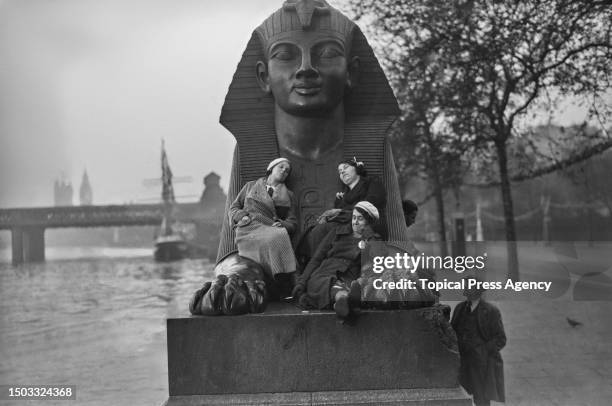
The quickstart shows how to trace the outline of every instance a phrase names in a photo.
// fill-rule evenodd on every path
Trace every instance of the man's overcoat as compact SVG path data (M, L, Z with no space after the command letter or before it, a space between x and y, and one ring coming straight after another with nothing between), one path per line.
M476 309L477 331L482 341L478 343L462 343L459 336L461 355L460 382L465 389L476 398L486 399L500 402L504 402L505 397L504 388L503 362L500 352L507 342L499 309L494 305L481 299ZM454 330L459 333L461 323L465 320L470 311L470 304L468 300L458 304L454 310L451 323Z

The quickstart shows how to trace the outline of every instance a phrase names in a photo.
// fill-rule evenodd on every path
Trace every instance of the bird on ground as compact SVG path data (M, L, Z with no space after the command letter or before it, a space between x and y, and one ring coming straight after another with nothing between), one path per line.
M583 323L576 320L572 319L568 317L566 317L566 319L569 325L574 328L579 326L583 325Z

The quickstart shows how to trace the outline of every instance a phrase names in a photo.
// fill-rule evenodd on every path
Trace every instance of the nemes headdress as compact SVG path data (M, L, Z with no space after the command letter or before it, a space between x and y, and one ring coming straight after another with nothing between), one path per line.
M270 45L277 41L290 36L292 32L299 31L321 31L334 37L342 43L346 48L350 46L353 31L355 24L349 19L337 10L330 6L323 0L286 0L282 7L265 20L255 31L259 34L266 56Z
M347 156L356 155L373 164L369 168L375 174L382 174L382 164L383 148L382 138L391 124L399 114L398 104L378 61L361 30L347 17L323 0L286 0L281 7L254 30L240 61L231 83L221 112L220 123L232 133L237 141L241 184L259 177L259 170L279 155L274 125L274 101L272 95L263 92L258 85L255 67L258 61L267 61L267 50L271 44L300 30L321 31L344 43L350 58L359 57L359 80L344 99L345 115L345 131L344 146Z

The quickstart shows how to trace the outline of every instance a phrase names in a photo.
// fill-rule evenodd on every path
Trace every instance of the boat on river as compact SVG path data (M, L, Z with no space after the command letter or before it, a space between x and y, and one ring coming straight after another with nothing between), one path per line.
M162 139L161 165L162 171L162 190L163 212L162 222L159 233L155 239L154 257L156 261L165 262L175 261L183 259L187 257L189 252L189 246L183 233L174 227L173 217L173 213L176 203L172 181L172 172L169 165L164 143Z
M182 236L175 234L169 235L161 235L156 238L155 244L154 257L157 262L169 262L183 259L187 257L189 251L188 244Z

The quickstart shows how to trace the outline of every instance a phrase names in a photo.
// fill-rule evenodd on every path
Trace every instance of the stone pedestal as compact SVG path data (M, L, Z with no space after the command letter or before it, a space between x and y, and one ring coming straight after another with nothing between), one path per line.
M341 324L332 312L303 312L290 305L272 304L265 313L230 317L193 317L168 320L168 334L169 406L202 405L312 405L387 404L470 405L469 399L459 387L457 381L459 363L455 337L440 308L390 311L364 311L354 324Z

